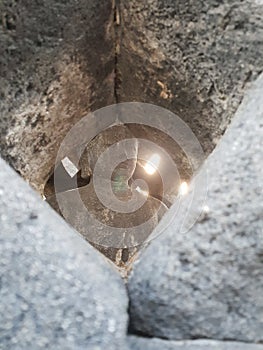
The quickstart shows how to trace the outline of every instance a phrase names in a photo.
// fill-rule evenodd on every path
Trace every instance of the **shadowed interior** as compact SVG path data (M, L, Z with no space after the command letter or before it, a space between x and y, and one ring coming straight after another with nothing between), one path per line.
M187 123L197 137L207 156L211 153L223 134L242 99L246 87L262 72L263 56L258 54L263 49L263 9L253 1L195 1L152 0L147 2L133 0L126 2L105 0L98 2L82 0L78 2L45 0L36 5L30 1L19 2L11 0L0 1L1 20L0 25L0 138L1 154L15 170L41 194L54 194L52 187L52 176L59 145L72 126L88 113L110 104L133 101L151 103L171 110ZM189 181L192 175L183 152L174 152L175 146L169 138L158 131L145 127L138 128L135 124L129 128L133 135L162 143L177 155L176 163L181 170L182 178ZM126 251L119 252L115 250L107 255L124 263L128 260ZM87 186L91 179L77 174L79 186ZM107 139L106 135L100 135L101 151L105 145L103 141ZM116 134L116 129L107 132Z

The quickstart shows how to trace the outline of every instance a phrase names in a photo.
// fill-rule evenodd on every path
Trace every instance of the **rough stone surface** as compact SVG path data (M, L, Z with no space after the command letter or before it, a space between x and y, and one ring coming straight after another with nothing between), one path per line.
M105 0L97 2L82 0L59 1L45 0L37 3L30 1L1 0L0 5L0 136L1 155L25 178L36 188L40 190L53 169L56 153L60 143L72 125L89 112L115 102L114 93L114 67L115 63L113 18L112 0Z
M158 223L158 215L157 210L163 213L167 210L160 201L150 196L143 206L137 210L130 213L120 213L109 209L100 202L94 189L93 183L79 189L63 192L49 198L47 202L59 213L61 209L63 215L67 222L77 230L86 239L96 247L100 246L105 255L118 264L118 252L125 248L130 248L132 258L134 254L135 248L143 243L151 233ZM136 227L144 223L143 232ZM138 193L138 200L144 200L144 196ZM80 196L81 200L77 200ZM122 266L123 261L120 261Z
M147 175L140 160L140 154L143 154L143 150L150 154L154 152L151 144L147 147L140 143L141 139L148 139L157 144L161 144L162 149L175 156L173 161L186 159L188 163L184 168L190 167L190 163L176 142L157 129L144 127L138 124L130 124L126 125L119 125L109 128L101 133L91 141L81 154L80 161L75 158L75 164L79 164L79 177L77 173L74 180L70 177L62 166L58 166L55 171L56 185L54 187L54 174L45 186L45 195L49 204L56 210L63 215L66 220L91 243L96 246L100 245L102 251L115 262L119 261L118 265L129 265L134 256L135 248L141 245L151 233L170 204L171 193L175 196L179 183L170 174L168 165L163 161L163 173L162 177L158 174ZM130 207L127 213L122 213L112 209L98 199L98 193L93 186L95 177L104 179L111 178L111 187L105 182L99 186L100 193L107 193L112 205L116 196L122 200L121 205L127 205L132 193L131 186L136 179L143 179L147 182L149 195L146 201L145 194L134 191L132 195L137 196L137 203L141 201L141 205L135 209ZM111 167L113 158L117 155L127 157L129 161L121 162L110 174L107 170ZM128 249L130 258L119 259L120 248ZM107 148L116 145L115 151L111 150L102 162L100 158ZM88 185L76 189L81 179L88 181ZM98 158L101 169L99 173L94 174L95 165L98 164ZM129 144L125 146L119 141L130 139ZM176 162L177 169L182 170L182 162ZM109 187L113 189L114 197L110 194ZM78 196L82 198L82 203L77 200ZM118 234L114 228L119 228ZM105 117L110 115L104 112ZM165 180L165 189L162 187ZM90 215L97 220L93 221ZM61 204L58 206L57 198ZM69 159L74 159L73 154ZM68 181L68 187L64 186ZM138 226L144 224L143 228ZM56 191L57 196L53 196Z
M234 342L226 342L206 340L184 341L168 341L157 339L149 339L145 338L129 337L129 344L131 350L161 350L159 349L166 350L263 350L263 345L255 344L244 343Z
M263 55L257 54L263 50L263 6L253 1L205 1L161 0L139 1L104 0L99 2L80 0L59 1L45 0L38 4L31 1L1 0L0 5L0 143L2 157L36 189L42 194L46 183L52 176L59 145L71 127L89 112L117 102L134 101L150 102L165 107L179 115L193 130L208 155L221 137L241 100L245 85L256 78L263 68ZM184 153L178 150L167 137L144 126L139 133L172 151L182 178L186 181L193 175ZM103 149L107 141L101 134L93 143L99 141L97 149ZM160 186L158 181L153 192L158 192ZM73 150L64 150L66 155Z
M118 98L119 102L130 101L150 102L167 108L180 116L183 120L187 122L195 133L207 154L214 148L234 114L242 98L246 84L254 80L263 69L263 9L262 2L251 1L189 0L152 0L148 1L132 0L130 1L121 1L120 9L121 17L119 34L120 48L118 58Z
M57 349L65 350L80 349L101 350L108 349L117 350L126 348L125 339L127 320L127 298L125 289L120 277L99 253L67 226L65 222L34 194L32 190L8 166L4 161L0 160L0 294L0 349L20 350L25 349Z
M263 56L259 54L263 47L262 2L252 1L195 1L152 0L147 2L137 1L116 1L117 7L115 26L113 19L114 6L111 0L104 0L97 3L93 1L59 1L45 0L38 4L28 1L2 0L0 4L1 17L0 22L0 136L1 154L12 166L38 190L43 190L44 183L52 172L58 146L70 127L87 113L118 101L138 101L149 102L166 107L176 113L191 126L208 154L219 140L241 99L246 83L252 81L263 68Z
M208 192L207 205L211 211L200 219L191 230L184 234L179 233L177 229L183 219L184 203L182 209L161 237L153 242L147 250L143 253L139 262L135 267L129 282L131 325L131 331L151 336L178 340L202 338L223 339L252 342L263 342L263 251L262 154L262 133L263 107L262 103L263 85L262 74L244 100L225 136L197 176L203 177L208 171ZM185 203L189 200L186 196Z

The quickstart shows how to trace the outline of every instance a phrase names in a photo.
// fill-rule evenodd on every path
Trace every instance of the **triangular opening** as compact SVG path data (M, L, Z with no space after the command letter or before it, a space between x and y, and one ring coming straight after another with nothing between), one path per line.
M261 16L256 16L257 6L249 2L240 3L238 7L229 2L223 4L216 2L199 3L180 1L173 2L152 1L151 5L137 0L125 2L104 0L95 6L80 2L78 6L69 0L68 5L57 5L52 9L47 9L44 4L36 6L29 3L22 5L12 1L12 6L1 3L2 20L1 27L1 76L1 154L17 172L41 194L49 197L56 193L51 182L55 164L60 167L65 182L60 191L74 190L76 184L84 189L91 184L94 169L88 164L75 164L77 171L70 179L56 159L61 142L74 125L89 113L114 103L133 102L147 103L162 107L173 113L186 123L198 140L206 157L210 154L223 134L242 99L245 87L262 72L263 58L257 53L262 50L262 40L255 40L255 32L262 39ZM180 185L188 183L193 173L185 154L167 134L148 126L139 126L132 119L122 125L112 124L108 135L102 133L92 139L86 150L89 155L88 163L92 163L90 155L102 150L114 140L115 135L121 135L125 127L134 138L143 138L164 145L176 162L180 175L180 181L170 193L160 194L161 182L157 175L150 185L150 194L168 208L178 193ZM135 177L147 175L147 162L136 155L133 159L140 162L124 165L123 182L117 170L116 191L126 196L124 183L131 185ZM119 265L126 267L137 248L130 252L128 248L119 249L115 247L99 249ZM149 156L148 175L158 163L153 154ZM127 177L127 168L134 166L132 177ZM73 150L66 150L63 160ZM95 119L90 129L97 128Z

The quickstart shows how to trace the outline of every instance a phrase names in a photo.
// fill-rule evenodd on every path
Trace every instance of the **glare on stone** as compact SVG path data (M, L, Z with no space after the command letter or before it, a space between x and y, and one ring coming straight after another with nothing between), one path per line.
M185 195L187 194L189 190L189 186L188 186L187 182L182 182L179 188L179 194L181 195Z
M144 169L147 174L152 175L156 172L158 167L160 163L160 156L157 154L153 154L144 166Z
M142 194L146 197L148 197L149 193L150 192L142 190L138 185L136 188L136 191Z
M79 170L71 160L67 157L66 157L61 161L64 168L67 172L72 179L76 174L77 174Z
M208 214L210 212L210 208L206 205L204 205L203 208L203 213Z

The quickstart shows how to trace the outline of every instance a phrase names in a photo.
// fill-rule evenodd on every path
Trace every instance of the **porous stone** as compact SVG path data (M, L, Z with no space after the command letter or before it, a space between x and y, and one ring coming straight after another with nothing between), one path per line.
M263 78L262 74L245 98L227 132L200 172L196 176L202 179L208 172L208 195L206 203L206 214L201 217L191 230L182 234L179 229L184 219L184 215L190 196L186 196L177 215L161 237L152 242L142 255L129 281L131 331L150 336L177 340L202 338L223 339L252 342L263 342L263 243L262 162Z
M110 349L114 350L126 349L127 303L127 297L124 285L117 272L106 262L105 258L85 241L73 230L35 194L29 187L4 161L0 159L0 221L1 225L0 248L0 349L20 350L25 349L59 349L63 350L82 349L98 350Z
M263 345L257 344L234 342L219 341L205 340L183 341L167 341L155 338L151 339L135 337L129 337L129 344L131 350L161 350L159 349L166 350L263 350Z
M67 222L71 224L83 237L100 250L109 258L118 264L118 252L126 248L131 252L131 259L137 250L135 248L144 243L158 223L158 210L163 213L166 211L165 206L159 201L153 197L149 197L142 207L133 212L127 213L120 213L108 208L101 203L98 198L96 192L92 183L79 189L63 192L49 198L48 202L57 212L62 213ZM138 193L138 200L142 201L146 198ZM143 232L138 227L143 224ZM123 261L120 261L121 265L123 265Z
M42 191L45 182L53 170L54 165L59 145L71 127L89 112L115 102L114 89L115 52L113 43L114 39L112 0L103 0L98 2L82 0L58 1L46 0L36 3L29 1L2 0L0 4L0 69L1 73L0 82L0 137L1 155L26 179L38 190Z
M121 16L119 36L120 46L117 69L118 77L117 95L120 102L133 101L147 102L162 106L174 112L189 125L199 140L206 154L210 153L225 131L243 97L244 89L248 83L256 79L263 68L263 9L262 2L252 0L244 1L196 0L152 0L146 1L132 0L130 1L120 1L120 12Z
M58 148L68 131L89 112L117 102L136 101L153 103L167 108L180 116L193 129L208 156L221 137L241 100L245 85L256 77L263 68L263 56L258 54L263 48L262 6L254 1L238 2L213 0L208 2L202 0L194 1L152 0L145 2L134 0L130 1L104 0L99 2L80 0L59 1L45 0L37 5L29 1L2 0L0 4L1 19L0 24L0 144L2 157L36 189L42 194L46 183L54 169ZM173 158L177 158L177 167L186 182L192 175L184 154L173 147L167 136L159 133L156 139L155 131L143 126L139 134L158 143L168 146ZM105 147L106 139L101 135L93 140L93 144L99 141L97 149ZM159 195L159 182L152 189ZM72 150L65 150L65 157ZM89 175L91 169L85 169Z

